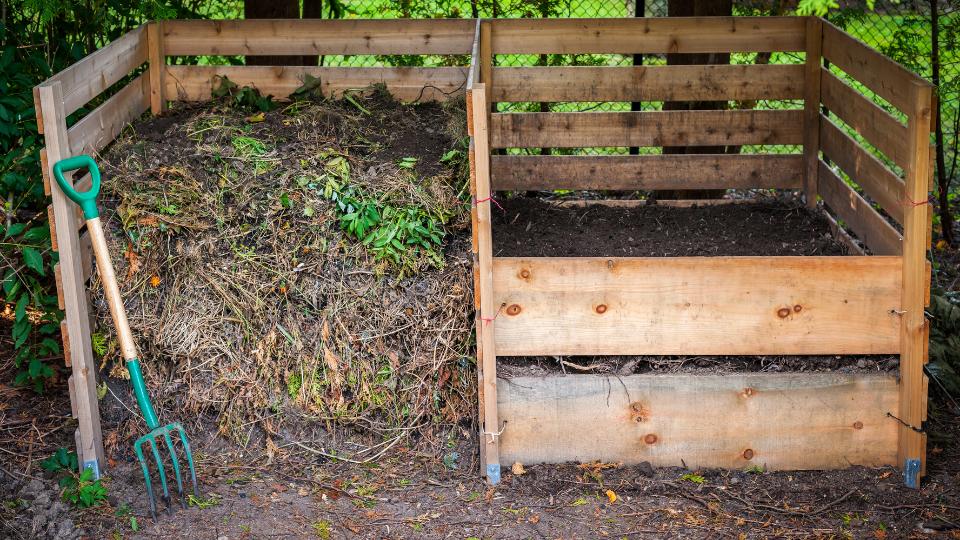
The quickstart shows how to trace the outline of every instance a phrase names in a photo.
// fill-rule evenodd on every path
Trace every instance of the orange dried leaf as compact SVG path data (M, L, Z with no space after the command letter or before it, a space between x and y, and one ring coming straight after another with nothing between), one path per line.
M612 490L607 489L605 493L610 503L615 503L618 498L617 494Z
M154 274L150 279L150 285L155 288L158 287L161 283L161 279L158 275Z

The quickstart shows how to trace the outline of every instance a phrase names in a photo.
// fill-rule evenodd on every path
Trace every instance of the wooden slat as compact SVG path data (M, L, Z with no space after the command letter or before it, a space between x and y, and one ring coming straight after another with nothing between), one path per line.
M804 19L798 17L657 17L651 18L560 19L497 19L493 21L493 54L504 54L659 53L758 52L804 50Z
M826 207L820 207L821 214L827 221L832 235L848 248L848 253L866 257L867 253L864 249L837 221L827 210Z
M792 189L801 186L802 163L800 155L778 154L765 155L687 154L681 155L606 156L534 156L496 155L491 157L492 182L495 190L546 190L550 189L603 190L685 190L689 189L760 188Z
M453 95L461 95L465 86L468 67L409 68L380 68L269 66L166 66L165 96L183 101L209 101L216 76L226 76L233 82L241 86L254 86L262 92L283 99L303 84L305 74L320 78L323 95L340 95L344 90L365 89L373 84L383 83L396 98L404 101L423 100L442 100Z
M900 255L902 251L902 239L899 233L867 202L853 189L841 180L826 164L821 161L819 173L820 185L820 194L824 201L856 236L876 255Z
M334 20L305 19L299 20L177 20L165 21L163 29L165 52L169 56L192 55L379 55L402 54L471 54L475 21L470 19Z
M150 98L150 106L153 116L163 113L167 106L164 94L164 79L166 72L164 68L166 64L166 56L164 52L164 47L162 29L165 21L157 21L148 24L148 46L149 68Z
M49 174L50 169L47 158L46 148L41 148L39 154L42 173L42 178L44 193L44 195L49 197L51 194L51 180Z
M95 154L112 142L125 126L139 117L150 107L149 73L143 73L83 118L68 130L72 154Z
M825 155L836 164L860 186L867 195L883 207L883 209L899 223L903 224L905 194L903 181L875 157L828 119L821 115L820 128L820 143Z
M898 462L903 465L907 460L917 459L921 461L921 476L925 470L926 456L926 434L920 431L927 408L927 396L923 369L928 360L928 322L924 314L926 270L926 253L928 249L929 204L911 204L905 206L904 223L902 296L900 376L900 418L903 423L900 427ZM910 89L907 112L909 133L908 142L909 161L905 170L907 199L919 203L927 200L929 193L930 141L929 137L933 104L932 87L921 82L913 82Z
M466 89L471 91L474 85L481 82L480 77L481 31L482 19L477 19L474 34L474 39L471 50L471 55L469 67L469 71L466 84Z
M695 66L677 65L672 66L597 67L589 66L559 67L506 67L494 68L493 100L501 102L641 101L686 101L767 100L798 99L803 97L803 65L715 65Z
M821 72L822 82L822 101L830 112L839 116L842 120L899 166L904 167L907 162L907 128L894 117L839 79L824 68Z
M496 343L498 355L656 355L883 354L899 352L899 318L890 312L900 306L900 257L866 257L564 258L494 258L495 304L507 304L496 323Z
M47 208L47 216L50 230L51 242L51 247L53 251L59 251L59 244L57 232L56 219L56 215L54 209L54 205L50 204Z
M145 26L140 26L60 72L43 83L47 85L59 80L63 89L64 113L68 115L80 108L124 77L147 60L147 38Z
M499 408L506 427L502 436L501 456L504 462L539 463L594 462L634 464L647 461L654 466L743 469L756 465L770 470L837 469L858 465L874 467L896 463L897 423L886 414L898 408L897 383L895 377L871 374L801 373L766 374L738 373L719 375L635 375L622 377L586 375L514 378L500 381Z
M56 230L65 308L65 350L71 363L74 382L74 401L78 414L79 423L77 452L81 467L91 466L99 469L106 466L104 455L97 395L97 367L91 347L91 335L88 304L85 292L79 249L78 225L75 211L76 205L65 196L57 184L52 190L53 209L57 220L51 222L51 227ZM39 90L44 125L44 137L50 166L67 157L70 152L64 105L63 85L58 79L50 83L40 85Z
M897 108L905 112L909 109L910 86L916 82L929 87L930 84L915 74L830 23L823 21L823 56L855 79L862 83Z
M476 251L474 262L479 274L477 281L479 306L476 315L478 325L481 329L478 346L478 361L481 365L483 379L480 385L479 395L480 405L484 409L480 435L486 475L489 481L495 484L500 480L499 437L500 425L497 407L497 360L498 352L495 347L495 334L500 328L495 325L500 309L494 302L492 237L489 133L487 122L489 105L486 99L486 90L483 84L477 84L470 93L471 111L473 115L474 150L471 164L475 190L472 194L476 211L475 241Z
M803 177L805 202L808 208L815 208L817 203L818 183L818 162L820 146L819 132L821 93L822 37L822 22L820 18L810 17L806 21L806 40L805 63L803 68L804 78L804 108Z
M60 263L54 264L54 272L56 288L58 307L61 311L65 308L63 292L62 273L61 275Z
M753 110L614 112L535 113L498 113L492 115L491 144L492 148L534 147L588 147L703 146L765 144L802 144L802 110L792 110Z

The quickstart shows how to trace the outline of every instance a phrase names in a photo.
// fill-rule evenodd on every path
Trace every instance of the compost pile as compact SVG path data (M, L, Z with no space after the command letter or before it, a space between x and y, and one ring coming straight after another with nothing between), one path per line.
M234 99L183 107L140 124L119 139L104 158L104 203L110 247L151 390L166 417L214 422L222 434L244 445L263 437L268 450L301 426L351 427L375 437L393 436L419 424L469 422L476 395L471 353L472 277L469 254L469 199L464 148L465 120L462 103L404 105L381 90L340 100L311 99L294 102L267 112L238 108ZM112 377L124 377L102 291L93 294L99 321L94 346Z

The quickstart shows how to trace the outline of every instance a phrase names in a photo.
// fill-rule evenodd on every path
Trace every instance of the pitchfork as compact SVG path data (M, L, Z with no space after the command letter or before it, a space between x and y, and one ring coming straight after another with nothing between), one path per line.
M121 352L130 376L137 403L146 423L149 432L135 441L134 450L142 469L149 497L151 514L156 520L156 504L151 481L150 469L144 456L143 445L148 444L156 464L168 513L172 511L170 496L165 471L158 446L161 436L170 454L181 505L186 507L179 462L171 435L179 435L188 463L195 496L199 497L193 459L186 433L181 424L176 422L161 426L146 389L133 339L109 254L96 203L96 199L100 189L100 172L94 160L89 155L80 155L57 162L53 168L55 179L65 195L80 206L86 221L105 295L117 331ZM91 188L83 192L76 191L71 183L65 179L63 172L87 169L91 179Z

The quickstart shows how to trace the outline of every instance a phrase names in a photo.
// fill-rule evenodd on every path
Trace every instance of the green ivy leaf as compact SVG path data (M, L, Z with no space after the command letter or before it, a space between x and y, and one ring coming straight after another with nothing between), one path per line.
M42 276L45 275L43 265L43 257L37 249L30 247L24 247L22 251L24 261L27 267L33 270Z

